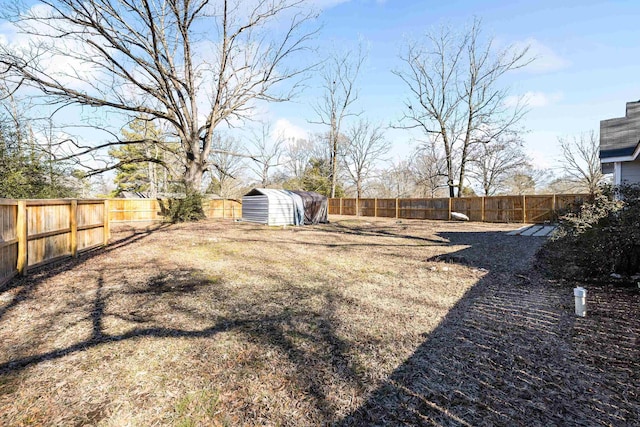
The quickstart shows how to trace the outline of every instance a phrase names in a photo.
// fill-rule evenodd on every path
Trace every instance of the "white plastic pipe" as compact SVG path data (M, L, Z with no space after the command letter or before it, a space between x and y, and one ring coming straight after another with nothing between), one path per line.
M579 287L574 288L575 306L575 313L577 316L586 317L586 298L587 292L585 288Z

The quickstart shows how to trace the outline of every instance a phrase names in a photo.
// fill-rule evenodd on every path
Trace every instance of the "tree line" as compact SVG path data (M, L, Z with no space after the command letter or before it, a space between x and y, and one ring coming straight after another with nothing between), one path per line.
M477 18L462 34L444 26L405 43L400 54L400 67L391 71L406 87L404 107L398 119L388 123L373 123L358 108L358 83L367 55L363 47L340 53L337 49L320 61L311 49L319 30L315 23L316 13L303 0L245 1L180 0L165 2L150 0L132 3L125 0L41 1L38 7L26 7L21 3L6 3L1 16L28 40L22 43L0 43L0 68L5 100L21 96L47 113L50 141L39 132L30 143L48 156L38 158L48 169L50 184L57 165L74 165L78 180L116 170L116 193L134 192L147 195L215 193L223 197L236 197L253 185L315 190L330 196L345 195L391 197L482 194L533 191L542 172L534 170L522 147L520 123L526 111L525 103L512 97L503 82L505 74L529 65L528 48L498 48L492 39L484 36ZM256 106L263 102L285 102L300 94L308 77L319 76L321 93L308 120L326 130L297 140L275 134L271 123L252 123ZM87 113L80 127L99 130L110 137L98 143L70 133L54 120L58 111L69 106L81 107ZM389 162L390 144L385 132L390 128L419 130L420 142L408 160ZM18 135L18 123L2 119L15 135L6 135L21 152L30 153ZM565 163L575 172L588 157L566 145L577 164ZM228 130L239 126L250 130L239 135ZM593 175L586 179L577 171L579 182L593 182Z

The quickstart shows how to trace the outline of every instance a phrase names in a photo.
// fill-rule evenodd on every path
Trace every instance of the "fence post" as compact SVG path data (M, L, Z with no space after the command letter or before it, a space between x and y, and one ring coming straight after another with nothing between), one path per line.
M226 219L226 208L225 199L223 199L222 202L222 219ZM212 215L213 218L215 218L215 215Z
M526 208L526 196L524 195L522 195L522 205L523 219L523 223L526 223L527 221Z
M552 220L555 220L556 214L556 196L554 193L552 196L552 201L551 216Z
M28 252L27 219L27 214L26 201L21 199L18 203L18 207L16 225L16 229L18 241L17 268L18 274L25 276L27 275Z
M103 215L103 244L104 246L108 245L108 243L110 236L110 217L109 204L109 200L104 200Z
M448 202L448 218L449 222L451 220L452 206L452 199L453 198L449 197Z
M399 200L397 197L395 200L395 218L398 219L399 217Z
M355 198L355 207L356 211L355 214L358 218L360 216L359 207L359 199L357 198Z
M77 214L78 200L76 199L72 199L69 206L70 228L71 231L70 236L70 248L72 257L77 257Z
M481 222L485 222L485 197L481 197Z
M339 201L339 215L342 215L343 213L343 198L340 198Z
M377 217L377 198L374 198L374 217Z

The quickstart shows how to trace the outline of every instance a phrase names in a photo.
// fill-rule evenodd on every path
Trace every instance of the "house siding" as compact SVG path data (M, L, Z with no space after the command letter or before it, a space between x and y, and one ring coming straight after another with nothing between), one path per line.
M640 183L640 161L635 161L633 162L623 162L621 165L621 183Z

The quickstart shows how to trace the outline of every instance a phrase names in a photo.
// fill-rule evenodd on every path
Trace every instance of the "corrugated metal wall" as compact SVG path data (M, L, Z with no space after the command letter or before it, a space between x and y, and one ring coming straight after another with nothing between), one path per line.
M294 222L294 203L291 197L283 194L282 196L275 197L270 194L269 201L269 221L268 225L272 226L287 225L292 225Z
M266 224L271 226L290 225L294 224L294 202L290 194L282 190L268 189L254 189L242 198L242 219L246 221Z
M245 221L267 224L269 220L269 201L267 195L256 195L254 196L244 196L242 199L242 220Z

